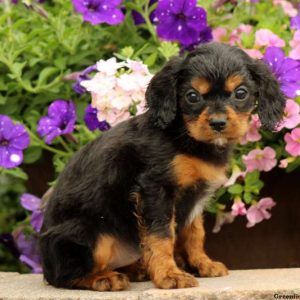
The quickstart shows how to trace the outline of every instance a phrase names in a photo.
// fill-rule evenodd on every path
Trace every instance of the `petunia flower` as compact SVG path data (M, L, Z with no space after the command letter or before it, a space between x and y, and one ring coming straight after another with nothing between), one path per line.
M294 8L292 3L288 2L290 1L282 0L273 0L273 4L281 7L287 16L288 15L289 17L293 17L297 15L297 9Z
M257 30L255 34L255 44L256 46L265 47L263 46L270 47L284 47L285 45L285 41L278 37L278 36L268 29L259 29L261 30Z
M291 133L286 133L284 137L284 139L286 143L285 150L290 154L293 156L300 156L300 128L296 128L292 130Z
M261 136L258 130L261 126L261 123L257 114L251 116L251 120L249 124L249 128L245 135L241 138L240 143L242 145L247 144L245 143L259 141L261 138Z
M255 59L262 59L263 57L263 55L259 50L255 49L243 49L244 53L245 52L251 57Z
M37 131L40 136L45 137L45 141L47 144L51 144L54 138L61 135L72 133L74 130L76 118L76 112L75 105L72 101L60 100L56 100L49 105L48 111L48 115L40 119L38 123Z
M41 199L31 194L26 193L22 194L21 199L20 199L22 207L32 212L31 219L31 224L33 228L36 232L40 232L43 222L44 215L41 209L42 201Z
M30 140L29 135L23 125L17 124L14 125L12 121L8 116L4 115L0 115L0 167L8 169L10 168L14 168L21 164L23 160L23 150L29 146Z
M292 129L296 127L300 122L300 108L298 104L293 100L292 99L288 99L286 102L286 106L285 106L283 119L277 127L277 131L279 131L284 128Z
M121 9L117 7L121 4L122 0L72 0L75 10L79 13L83 15L84 21L90 22L93 26L102 23L106 23L110 25L116 25L124 21L124 16Z
M88 105L85 110L84 120L86 125L90 131L94 131L97 129L104 131L108 130L110 128L109 124L105 121L102 121L100 122L97 117L98 112L96 108L94 108L90 105Z
M293 59L298 60L300 59L300 30L296 30L294 33L293 38L289 43L292 48L289 53L289 57Z
M79 94L83 94L87 91L86 90L82 85L81 87L81 82L85 80L89 80L91 78L87 75L97 70L96 65L91 65L93 66L90 66L81 72L77 74L76 79L75 77L76 82L72 85L73 90L77 93Z
M246 215L247 211L246 206L245 208L245 203L241 201L237 201L236 203L235 201L231 208L231 213L233 216Z
M25 264L29 267L31 268L33 273L42 273L41 259L40 257L38 244L38 240L34 235L26 236L25 235L25 234L21 232L16 232L18 233L14 233L14 238L16 242L18 250L19 250L20 254L19 258L21 262Z
M212 31L213 40L217 42L224 42L225 39L227 35L227 31L226 29L221 27L216 27L218 28L214 28Z
M201 7L197 7L197 0L160 0L156 9L156 16L154 21L158 23L157 28L158 36L163 39L170 41L178 41L185 47L187 47L195 44L201 42L201 38L200 34L204 29L207 34L207 20L206 11Z
M300 29L300 16L299 14L296 16L291 18L290 21L290 25L292 29L296 29L296 30Z
M255 170L264 171L269 171L276 166L277 161L275 157L276 157L276 152L270 147L265 147L263 150L259 149L255 149L250 151L247 155L243 155L242 158L244 163L246 167L246 172L251 172Z
M270 47L266 49L264 57L264 61L270 68L273 73L280 83L281 89L286 96L290 98L294 98L298 95L300 95L300 83L299 85L300 77L300 62L295 60L291 58L285 57L283 50L277 47Z
M241 24L241 25L232 31L229 38L229 44L232 45L237 45L241 46L241 36L243 33L248 34L250 34L251 33L253 28L251 25Z
M272 208L276 205L272 198L268 197L269 198L263 198L257 203L248 208L246 216L248 220L248 222L246 226L249 228L254 226L255 224L259 223L265 219L270 219L271 215L269 211Z

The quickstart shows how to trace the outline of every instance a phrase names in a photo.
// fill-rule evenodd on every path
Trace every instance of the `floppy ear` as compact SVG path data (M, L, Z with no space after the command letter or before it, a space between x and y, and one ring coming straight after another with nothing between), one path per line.
M263 128L270 130L274 130L276 128L276 124L282 119L286 101L285 97L281 91L280 87L278 82L267 65L261 61L257 60L252 60L252 63L249 68L252 76L256 83L258 88L258 112Z
M155 75L150 82L146 92L146 99L149 110L151 121L154 125L163 129L164 129L175 119L176 115L177 108L176 93L177 75L181 67L183 59L178 57L174 57L164 66L162 70Z

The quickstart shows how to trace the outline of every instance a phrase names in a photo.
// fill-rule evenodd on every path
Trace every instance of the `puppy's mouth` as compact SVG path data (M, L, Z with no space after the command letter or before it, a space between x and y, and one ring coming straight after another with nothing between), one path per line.
M188 134L193 138L198 141L214 144L218 146L224 146L230 143L230 144L237 143L240 138L247 132L249 124L249 119L250 113L245 113L235 112L232 108L228 109L226 114L210 115L206 111L201 114L198 118L193 118L193 119L186 117L185 121Z

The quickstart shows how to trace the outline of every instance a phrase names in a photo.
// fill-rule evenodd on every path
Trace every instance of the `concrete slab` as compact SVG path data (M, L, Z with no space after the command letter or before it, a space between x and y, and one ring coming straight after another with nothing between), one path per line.
M228 299L232 300L287 299L300 299L300 268L293 269L244 270L231 271L229 275L225 277L215 278L199 278L200 286L196 288L169 290L162 290L154 288L151 282L137 283L131 283L131 287L129 291L115 292L98 292L78 290L73 290L57 289L43 283L42 275L18 275L10 273L0 273L0 300L69 300L73 299L80 300L94 300L98 299L105 300L168 300L202 300L219 299L224 300Z

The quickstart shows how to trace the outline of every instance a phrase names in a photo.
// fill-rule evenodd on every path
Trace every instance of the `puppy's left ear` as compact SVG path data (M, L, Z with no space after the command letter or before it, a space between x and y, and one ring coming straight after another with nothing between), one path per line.
M179 57L174 57L164 66L162 70L155 75L150 82L146 92L146 99L149 110L151 121L155 126L165 129L176 117L177 105L176 95L177 75L180 70L183 59Z
M263 128L270 130L274 130L279 121L282 119L286 101L285 97L281 91L280 87L278 82L267 65L261 61L257 60L253 60L249 66L249 70L258 87L258 112Z

